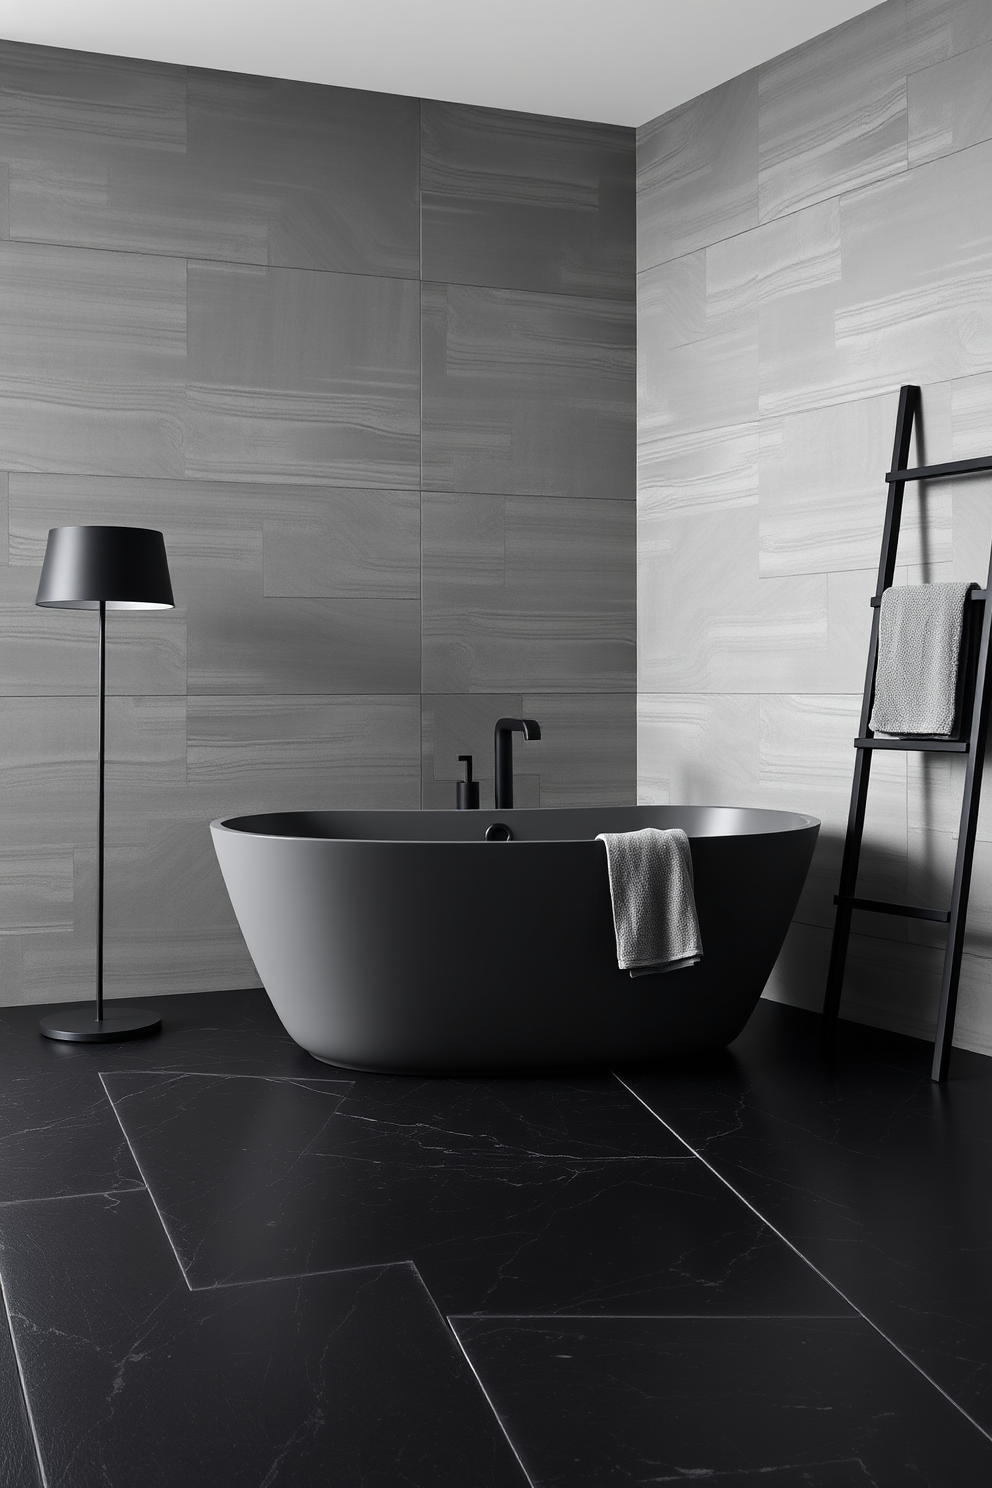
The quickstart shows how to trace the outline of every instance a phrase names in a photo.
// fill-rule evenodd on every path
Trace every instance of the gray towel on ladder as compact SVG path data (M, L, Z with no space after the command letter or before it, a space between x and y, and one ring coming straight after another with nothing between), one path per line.
M898 737L953 738L959 722L962 645L968 592L976 585L963 583L943 583L889 588L882 594L874 703L869 726L874 733Z
M632 832L599 834L596 840L605 843L619 967L634 976L675 970L693 965L701 958L702 952L694 895L691 855L688 838L682 829L665 830L650 828Z

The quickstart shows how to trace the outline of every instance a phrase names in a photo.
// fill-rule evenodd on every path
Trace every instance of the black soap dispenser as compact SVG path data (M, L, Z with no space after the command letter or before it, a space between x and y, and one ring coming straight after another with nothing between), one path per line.
M473 759L471 755L458 756L460 762L464 762L466 766L465 779L457 782L456 802L458 810L472 809L476 810L480 808L480 784L472 779Z

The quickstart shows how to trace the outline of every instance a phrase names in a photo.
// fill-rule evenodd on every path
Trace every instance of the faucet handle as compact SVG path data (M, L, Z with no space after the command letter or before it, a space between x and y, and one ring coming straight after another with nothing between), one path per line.
M473 755L459 755L458 760L466 764L465 779L456 783L456 803L457 809L479 809L480 803L480 788L479 783L473 780Z

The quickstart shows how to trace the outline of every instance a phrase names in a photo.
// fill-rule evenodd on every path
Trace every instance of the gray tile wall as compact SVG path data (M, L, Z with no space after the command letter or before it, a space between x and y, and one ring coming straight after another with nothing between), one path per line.
M823 818L821 847L769 995L811 1007L821 1004L849 795L858 715L898 388L904 381L923 385L925 460L992 453L992 9L987 0L889 0L858 18L638 130L638 775L640 800L766 805L811 812ZM895 755L874 762L863 884L872 896L946 904L960 799L960 762ZM923 1035L932 1034L943 938L914 925L864 916L853 940L844 1009L849 1016ZM899 581L984 578L992 535L992 480L978 479L909 496ZM992 1053L992 775L988 771L957 1029L960 1043Z
M36 610L33 601L48 528L85 522L151 525L165 532L178 607L168 615L110 617L108 653L108 994L159 993L248 985L255 981L213 858L207 825L215 815L284 808L453 806L458 753L474 752L485 795L492 785L492 723L502 712L537 716L545 737L518 750L518 800L544 806L635 799L635 142L632 130L0 43L0 935L0 1003L84 998L92 993L95 891L95 623L86 613Z

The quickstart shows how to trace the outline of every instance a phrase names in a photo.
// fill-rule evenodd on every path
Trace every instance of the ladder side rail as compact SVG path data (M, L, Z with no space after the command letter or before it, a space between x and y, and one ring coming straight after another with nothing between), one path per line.
M858 750L856 755L848 822L843 853L838 897L842 900L855 897L870 776L871 750ZM842 902L837 905L824 1001L822 1029L825 1035L832 1029L839 1013L852 917L852 905ZM891 585L894 575L903 504L904 481L889 482L876 591L876 599ZM900 471L906 464L914 421L919 410L920 388L906 384L901 388L897 413L891 471ZM860 717L859 737L870 737L869 719L873 708L880 618L880 606L873 607L862 709Z
M942 1083L947 1076L952 1043L981 794L984 760L989 724L989 667L992 654L992 602L986 600L984 607L972 715L971 747L968 754L951 899L949 924L942 978L932 1073L932 1080ZM992 564L990 560L990 584L992 580Z

